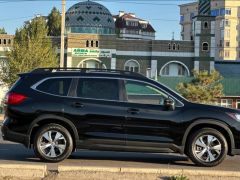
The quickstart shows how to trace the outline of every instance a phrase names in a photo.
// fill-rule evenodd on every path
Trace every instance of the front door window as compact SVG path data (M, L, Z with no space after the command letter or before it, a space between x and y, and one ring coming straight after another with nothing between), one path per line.
M165 93L162 92L158 89L148 84L136 81L125 81L125 85L127 97L128 102L135 103L143 104L162 105L164 104L164 100L168 97Z

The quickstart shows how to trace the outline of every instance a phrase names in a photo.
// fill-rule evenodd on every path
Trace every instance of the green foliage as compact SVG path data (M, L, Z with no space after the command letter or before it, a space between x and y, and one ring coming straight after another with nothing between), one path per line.
M181 175L179 176L174 176L170 177L170 180L188 180L190 179L185 176Z
M211 73L208 73L208 71L202 71L198 72L194 72L194 79L189 83L181 83L177 85L177 89L179 92L181 94L190 101L193 102L208 104L213 104L216 102L217 98L223 96L223 86L220 81L222 80L222 78L220 74L216 71L212 71Z
M47 26L48 24L48 35L51 36L60 36L61 34L61 15L59 11L58 11L56 7L54 7L51 12L48 16L47 20L48 18Z
M24 25L22 28L16 30L13 46L11 50L7 55L7 65L3 67L0 75L3 83L9 87L17 80L18 76L17 74L21 73L28 72L36 68L43 67L53 67L57 66L57 56L56 49L52 47L52 42L47 36L48 29L47 28L46 21L41 17L35 19L29 24Z
M0 34L7 34L7 33L4 28L0 28Z

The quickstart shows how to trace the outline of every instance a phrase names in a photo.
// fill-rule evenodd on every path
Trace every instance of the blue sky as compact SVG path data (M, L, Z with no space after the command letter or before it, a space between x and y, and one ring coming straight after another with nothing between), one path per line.
M109 9L112 14L117 14L121 10L127 12L132 12L136 14L140 18L144 19L149 20L157 32L157 39L172 39L172 32L175 32L175 39L180 39L179 10L178 4L193 2L195 0L161 0L149 1L145 0L133 1L129 2L126 0L115 2L113 1L105 2L109 0L102 1L97 1L104 5ZM0 27L4 27L9 34L14 34L15 30L23 25L24 21L31 19L35 14L48 15L53 6L54 6L61 10L61 1L59 0L46 1L46 0L14 2L8 1L3 2L0 0ZM67 0L67 9L71 6L79 1L70 0L70 1Z

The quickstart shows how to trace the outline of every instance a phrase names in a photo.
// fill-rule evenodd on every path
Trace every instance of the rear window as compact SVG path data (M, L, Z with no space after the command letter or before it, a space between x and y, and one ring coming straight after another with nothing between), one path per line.
M54 95L67 96L71 82L72 79L70 78L52 78L54 79L49 79L45 81L39 85L38 85L36 89L43 92L49 93Z
M94 79L88 78L84 79L80 78L79 81L77 89L77 95L78 97L95 99L110 100L119 100L119 89L118 80L112 79L98 79L100 78Z

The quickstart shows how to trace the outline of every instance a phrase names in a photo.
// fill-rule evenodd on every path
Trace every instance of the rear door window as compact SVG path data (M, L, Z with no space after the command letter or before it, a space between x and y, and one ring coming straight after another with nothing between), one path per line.
M39 85L38 85L36 89L40 91L55 95L63 96L67 96L68 94L69 89L72 79L70 78L52 78L43 82Z
M77 96L82 98L86 98L104 100L119 100L119 87L118 80L116 79L110 79L92 78L80 78L78 83L77 92Z

